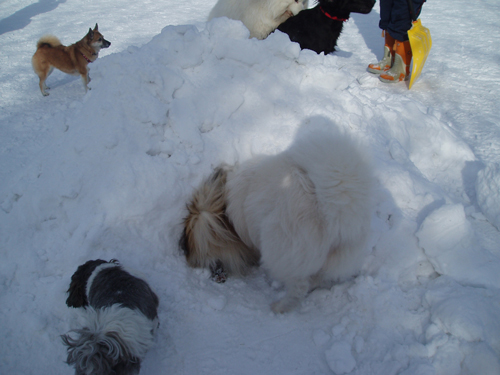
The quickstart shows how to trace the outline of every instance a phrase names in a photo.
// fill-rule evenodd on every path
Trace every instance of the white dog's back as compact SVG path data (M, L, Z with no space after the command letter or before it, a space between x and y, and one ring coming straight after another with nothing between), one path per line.
M188 214L184 221L184 231L180 242L189 264L194 267L216 267L231 274L241 274L260 259L262 265L274 279L284 282L287 291L285 297L273 304L272 309L276 312L285 312L295 307L309 290L326 282L344 280L355 275L363 264L365 243L371 218L371 191L373 180L369 164L358 146L347 135L315 132L300 137L289 149L275 156L263 156L252 159L235 168L219 168L196 190L188 207Z
M315 132L298 141L286 152L297 166L303 170L314 185L318 204L318 211L324 215L328 228L329 233L345 245L349 243L357 243L361 235L367 232L370 220L366 214L371 202L371 191L373 180L370 164L367 157L351 137L341 134L334 135L327 133Z
M262 264L274 278L289 283L305 278L317 276L333 280L341 280L352 276L360 269L364 245L370 222L370 194L372 179L369 165L359 149L348 136L316 132L297 140L294 145L283 153L250 161L228 176L227 190L229 202L227 212L241 238L246 244L260 249Z
M302 1L288 0L219 0L209 14L208 20L219 17L227 17L231 19L242 21L250 32L250 37L254 37L260 39L264 39L292 14L295 15L305 8Z

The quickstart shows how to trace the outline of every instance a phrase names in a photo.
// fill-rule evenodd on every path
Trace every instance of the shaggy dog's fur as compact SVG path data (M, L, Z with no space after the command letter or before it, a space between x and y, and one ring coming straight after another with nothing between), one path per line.
M120 266L116 259L109 262L101 260L93 260L87 262L79 267L72 277L66 303L70 307L84 308L85 327L73 330L77 337L72 337L69 333L62 336L63 342L67 347L68 354L67 363L74 366L76 375L106 375L117 374L126 375L139 374L141 361L152 344L158 324L157 308L159 303L158 298L146 282L132 275Z
M307 0L219 0L210 12L208 20L219 17L227 17L231 19L242 21L250 32L250 38L254 37L258 39L264 39L282 23L292 16L297 14L307 6Z
M226 274L241 275L260 261L271 277L284 283L287 291L285 297L271 305L274 312L285 312L294 308L309 291L325 282L347 280L359 271L364 255L364 247L370 224L372 175L368 162L349 136L320 131L301 137L287 150L275 156L263 156L252 159L235 168L219 167L194 193L192 200L188 205L188 215L184 222L184 232L179 242L191 267L209 267L219 281L224 281Z
M343 22L348 20L351 12L366 14L370 12L375 4L375 0L318 0L318 5L314 8L305 10L296 16L289 19L278 27L279 30L289 35L291 41L296 42L300 44L301 49L309 49L319 53L323 52L328 54L334 51L343 27Z

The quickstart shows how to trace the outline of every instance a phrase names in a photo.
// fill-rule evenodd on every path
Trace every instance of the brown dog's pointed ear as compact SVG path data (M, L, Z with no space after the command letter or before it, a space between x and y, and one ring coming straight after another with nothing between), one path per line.
M94 31L90 28L89 27L89 31L87 35L88 39L92 40L94 36Z
M96 23L94 30L94 31L98 31L98 24Z

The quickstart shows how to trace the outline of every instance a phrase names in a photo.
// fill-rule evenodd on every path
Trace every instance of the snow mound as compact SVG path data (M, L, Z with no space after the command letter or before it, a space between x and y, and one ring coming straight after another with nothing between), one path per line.
M433 212L425 219L416 235L421 246L438 274L450 276L463 284L500 287L500 278L496 277L498 270L496 264L498 257L481 247L471 224L467 219L463 205L459 204L450 204L441 207Z
M476 184L477 202L483 213L496 228L500 230L500 163L495 163L485 166L487 167L478 173Z
M350 373L356 366L356 361L351 352L352 350L351 345L346 342L340 341L334 343L330 349L325 352L326 359L329 367L334 373L340 375Z
M491 291L483 288L463 287L448 277L444 277L435 280L430 286L430 290L425 294L425 300L431 307L431 318L432 324L427 329L426 336L432 353L437 346L442 352L451 351L453 347L459 345L465 359L465 368L475 373L490 374L500 373L500 361L498 355L500 351L500 323L498 319L500 312L500 294L498 290ZM452 367L459 367L457 361L462 361L464 358L454 357ZM442 336L443 331L448 336Z
M366 60L373 57L364 39L373 34L371 25L361 32L353 21L348 23L340 44L357 52L342 51L326 56L303 50L278 31L262 42L248 38L248 30L238 21L218 19L202 25L167 26L147 44L101 57L91 66L91 90L84 96L78 79L53 85L51 96L25 105L23 96L21 121L7 127L1 158L0 211L0 276L2 360L0 372L8 374L69 373L59 335L72 328L71 310L63 303L71 276L78 265L91 258L118 259L126 266L141 270L160 298L158 344L149 352L141 370L146 374L262 374L428 374L498 373L499 277L498 232L475 211L465 191L468 164L475 159L470 149L450 128L443 115L417 100L424 91L408 90L404 85L380 86L377 78L366 74ZM271 313L268 306L283 293L260 269L242 279L229 278L225 284L212 283L209 272L189 269L178 247L185 204L194 187L220 162L234 164L257 154L275 154L288 147L297 134L315 127L350 132L371 156L378 181L368 256L363 274L351 281L311 292L297 310L281 317ZM477 198L492 222L496 221L498 170L491 166L478 175ZM29 142L16 140L19 129L29 136ZM482 234L494 230L496 234L484 242ZM372 15L374 29L379 16Z

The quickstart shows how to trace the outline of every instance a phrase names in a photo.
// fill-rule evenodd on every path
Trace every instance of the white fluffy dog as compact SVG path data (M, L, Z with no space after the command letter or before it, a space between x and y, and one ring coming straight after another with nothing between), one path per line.
M226 273L243 274L252 266L258 264L259 260L271 277L284 283L287 295L272 305L273 312L286 312L297 306L310 290L327 282L340 282L353 276L360 270L365 254L364 249L371 222L371 191L373 179L368 161L354 141L346 135L317 131L298 138L289 149L277 155L254 158L235 168L219 167L195 192L187 208L189 212L184 222L184 231L180 242L190 267L209 267L218 282L225 281Z
M307 0L219 0L210 12L208 20L219 17L226 17L236 20L241 20L249 30L251 38L264 39L282 23L290 17L295 15L307 7Z

